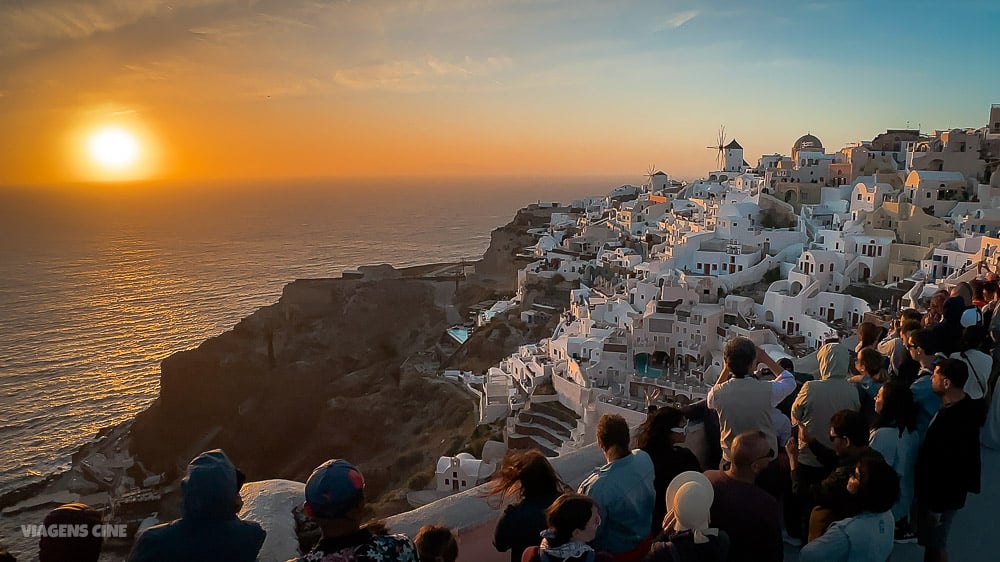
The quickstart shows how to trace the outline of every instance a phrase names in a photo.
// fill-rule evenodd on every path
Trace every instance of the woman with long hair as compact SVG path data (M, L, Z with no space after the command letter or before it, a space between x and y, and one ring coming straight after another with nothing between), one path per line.
M887 378L885 371L885 356L880 353L877 349L870 347L865 347L859 351L855 359L854 368L858 373L848 378L849 382L859 385L860 388L873 398Z
M926 327L932 327L943 321L944 302L949 298L949 292L942 289L936 292L931 296L926 313L923 318L923 325Z
M495 528L494 545L499 552L510 550L510 562L519 562L525 548L538 544L539 533L546 528L545 510L568 488L560 479L551 465L542 453L536 450L510 451L503 460L499 472L491 482L489 496L498 499L500 503L513 502L506 506Z
M869 348L874 348L877 344L882 334L881 328L873 323L866 321L858 325L856 332L859 340L854 351L858 354L862 349Z
M545 512L547 526L542 535L541 545L525 548L520 562L613 562L612 554L604 552L596 552L587 543L594 539L601 521L596 503L590 497L571 492L560 495Z
M649 454L654 466L654 480L655 500L651 531L659 531L663 518L666 513L665 494L668 486L675 476L686 471L701 472L701 466L693 452L681 446L685 442L687 419L682 411L673 407L662 407L647 418L640 428L636 440L637 447Z
M879 452L890 466L894 469L899 479L900 492L898 501L892 508L896 529L896 538L903 539L912 538L912 530L908 518L914 494L914 471L920 439L916 429L917 408L910 387L901 381L890 381L881 387L875 398L875 417L870 436L870 445L872 449Z
M899 494L898 476L891 466L876 457L863 457L858 462L846 485L848 493L856 498L861 512L834 523L819 537L802 548L799 558L800 562L884 562L892 552L895 543L891 529L893 519L891 509Z

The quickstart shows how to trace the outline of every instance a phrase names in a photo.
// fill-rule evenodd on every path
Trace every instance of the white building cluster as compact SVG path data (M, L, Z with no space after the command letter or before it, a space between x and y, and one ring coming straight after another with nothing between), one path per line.
M580 281L551 336L521 349L488 371L481 411L483 421L497 420L529 406L535 396L548 396L580 417L571 440L585 443L595 422L603 413L616 412L636 422L645 418L645 394L658 387L668 403L684 404L704 397L721 372L724 341L739 334L765 346L773 357L803 358L825 342L851 332L873 308L871 293L889 295L883 305L901 306L927 296L939 287L997 270L1000 244L1000 105L993 105L988 127L921 133L915 130L891 130L831 153L810 133L794 142L790 155L763 155L755 168L747 165L738 141L719 146L721 168L690 184L673 180L664 172L651 173L647 184L618 186L606 196L580 200L554 214L548 227L534 231L539 241L525 252L536 259L519 273L519 297L537 279Z

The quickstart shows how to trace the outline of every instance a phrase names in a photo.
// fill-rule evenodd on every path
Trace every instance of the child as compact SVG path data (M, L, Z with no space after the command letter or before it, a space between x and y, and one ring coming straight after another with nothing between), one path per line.
M455 562L458 556L458 545L455 535L448 527L441 525L425 525L419 529L414 541L420 562Z
M546 510L547 530L542 533L543 540L539 546L527 547L522 556L522 562L612 562L611 554L602 552L596 553L587 543L593 540L601 523L596 503L590 497L574 493L564 493Z

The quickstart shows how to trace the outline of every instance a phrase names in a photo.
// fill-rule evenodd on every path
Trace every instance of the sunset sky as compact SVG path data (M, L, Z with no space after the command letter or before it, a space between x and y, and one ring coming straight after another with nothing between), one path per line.
M763 153L787 152L795 139L809 130L831 150L890 128L980 127L986 123L990 103L1000 103L1000 79L996 57L1000 36L1000 2L768 2L576 0L393 0L351 1L95 0L4 0L0 10L0 185L153 178L172 180L282 177L448 175L622 175L622 181L638 181L650 163L679 177L698 177L714 165L713 145L720 124L745 147L751 164ZM138 148L134 159L116 171L92 151L97 130L125 131Z

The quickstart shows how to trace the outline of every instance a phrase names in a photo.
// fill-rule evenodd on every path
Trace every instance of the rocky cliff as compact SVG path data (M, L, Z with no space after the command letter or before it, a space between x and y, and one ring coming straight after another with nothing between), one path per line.
M277 478L304 481L314 467L329 458L344 457L360 465L366 475L372 501L385 493L383 514L400 510L396 490L403 489L414 473L430 468L440 455L458 450L473 430L473 398L436 375L439 360L432 353L444 330L477 298L516 287L516 253L534 241L526 229L545 225L553 209L524 209L509 224L494 231L489 249L476 267L477 273L456 292L454 282L427 275L441 266L398 271L388 267L364 268L364 278L298 280L286 286L279 301L250 315L230 331L204 342L198 348L172 355L161 363L161 397L134 421L129 448L148 471L178 477L189 460L201 450L222 447L251 480Z
M256 312L230 331L203 343L199 348L172 355L161 364L161 398L148 410L139 415L132 430L131 449L149 470L176 474L197 451L218 447L225 449L250 479L281 478L303 481L314 467L330 457L346 457L364 467L373 495L404 484L416 465L430 466L456 433L471 431L473 405L469 397L451 385L402 363L405 359L432 346L447 325L442 306L435 301L436 282L413 279L347 280L301 280L287 285L279 302Z

